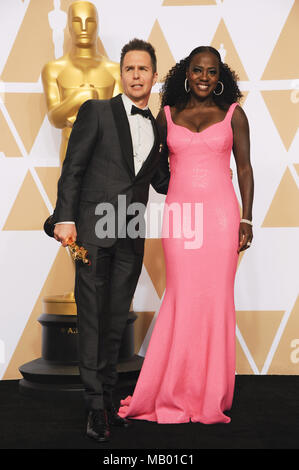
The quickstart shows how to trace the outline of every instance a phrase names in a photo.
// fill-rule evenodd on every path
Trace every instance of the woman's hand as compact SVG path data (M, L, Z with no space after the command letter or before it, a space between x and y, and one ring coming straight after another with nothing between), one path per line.
M252 227L250 224L243 222L240 223L239 232L239 244L238 253L245 250L250 247L253 238Z

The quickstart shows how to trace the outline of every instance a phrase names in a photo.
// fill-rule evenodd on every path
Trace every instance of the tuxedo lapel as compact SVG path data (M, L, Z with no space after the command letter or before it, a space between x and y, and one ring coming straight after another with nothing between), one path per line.
M133 155L133 149L132 140L129 123L125 109L123 105L121 94L120 94L110 100L111 104L112 111L115 123L119 138L122 153L123 157L127 164L129 172L134 179L135 173Z

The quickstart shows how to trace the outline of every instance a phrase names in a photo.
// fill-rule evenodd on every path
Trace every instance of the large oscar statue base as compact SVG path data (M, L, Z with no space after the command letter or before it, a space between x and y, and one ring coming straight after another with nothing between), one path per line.
M42 326L42 357L22 365L19 369L23 377L19 383L19 389L22 394L40 398L44 397L48 399L64 397L75 398L82 395L83 387L80 378L78 363L77 340L78 331L77 326L76 306L74 297L56 296L54 297L44 297L43 302L43 314L37 319ZM143 357L134 354L134 322L137 316L134 312L130 310L120 349L118 366L119 382L126 383L136 380L143 362Z

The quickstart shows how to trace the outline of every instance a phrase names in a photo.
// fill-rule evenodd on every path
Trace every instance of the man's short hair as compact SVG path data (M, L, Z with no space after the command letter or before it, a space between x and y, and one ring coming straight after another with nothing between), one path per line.
M157 60L154 47L149 43L145 41L136 38L134 39L133 39L123 47L121 51L120 64L120 68L122 71L122 68L124 57L128 52L133 51L144 51L148 52L151 58L153 73L156 73L157 69Z

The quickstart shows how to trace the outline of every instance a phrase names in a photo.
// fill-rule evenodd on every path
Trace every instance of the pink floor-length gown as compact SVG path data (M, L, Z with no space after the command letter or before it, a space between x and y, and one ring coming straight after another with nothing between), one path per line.
M183 203L202 203L203 213L203 238L201 248L186 249L184 234L183 229L180 238L175 238L170 228L170 237L163 240L166 268L166 292L152 334L145 358L133 395L121 401L119 415L126 418L154 421L160 423L185 423L190 421L208 424L223 422L228 423L231 419L223 412L232 408L235 380L235 325L234 282L238 257L238 231L240 220L240 213L230 174L230 159L233 141L231 118L237 103L232 103L224 119L198 133L173 123L168 105L164 108L167 121L167 138L171 175L166 204L178 203L183 211ZM166 235L167 222L164 210L162 237ZM195 209L191 214L196 228Z

